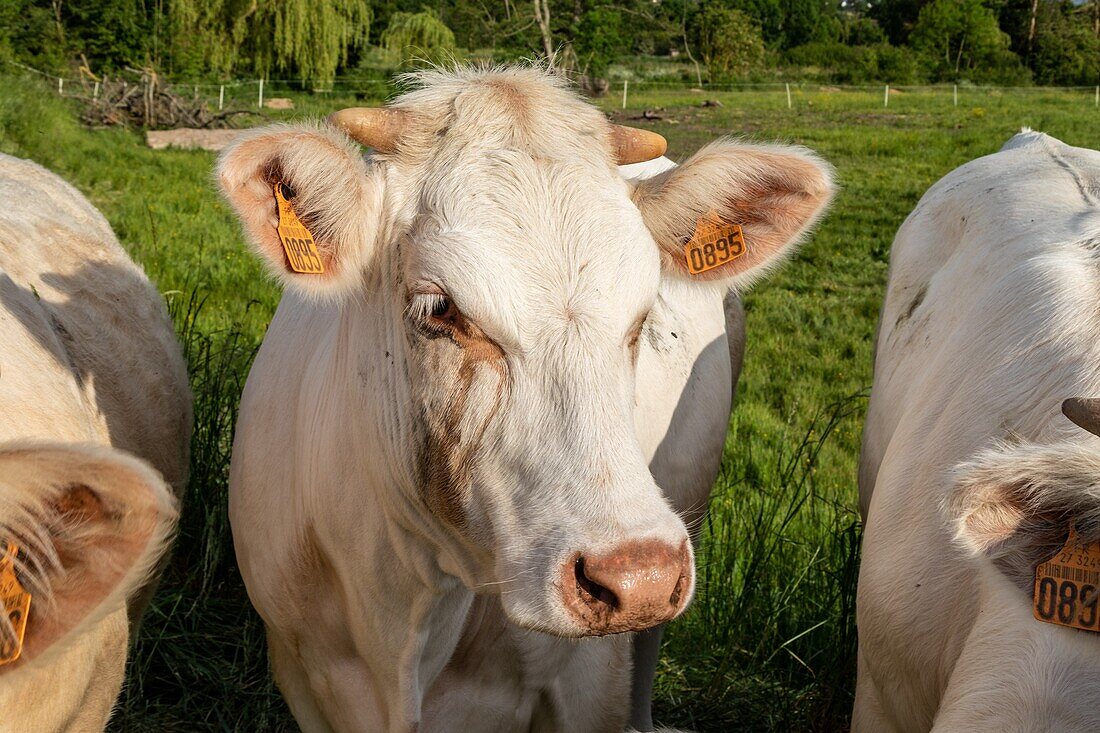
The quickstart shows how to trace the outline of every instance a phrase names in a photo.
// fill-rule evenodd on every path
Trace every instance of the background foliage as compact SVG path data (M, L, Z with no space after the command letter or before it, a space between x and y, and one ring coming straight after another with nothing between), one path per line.
M304 87L324 86L338 75L388 74L417 59L435 62L463 57L503 60L552 53L556 64L584 79L630 78L615 65L645 55L686 61L675 77L684 81L796 79L805 76L837 82L965 82L1007 84L1093 85L1100 82L1100 0L811 0L5 0L0 6L0 56L58 74L84 68L95 75L148 67L173 80L209 80L256 76L301 79ZM584 86L600 92L608 85L591 83Z

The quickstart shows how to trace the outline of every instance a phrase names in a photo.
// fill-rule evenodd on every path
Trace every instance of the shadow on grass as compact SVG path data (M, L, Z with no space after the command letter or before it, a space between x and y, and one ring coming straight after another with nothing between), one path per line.
M664 722L701 731L847 731L854 688L856 639L855 602L861 525L854 509L817 490L814 475L822 450L841 423L863 413L867 394L862 391L828 407L814 417L800 441L776 452L774 462L757 462L752 438L734 451L728 451L711 500L698 559L699 594L688 616L671 627L663 653L654 703L656 716Z
M251 607L235 562L227 511L228 474L238 401L261 338L240 322L227 327L210 326L203 318L203 300L194 293L189 297L169 298L169 309L185 351L196 404L188 489L172 558L132 650L126 685L109 731L195 732L200 731L298 731L269 674L262 622Z

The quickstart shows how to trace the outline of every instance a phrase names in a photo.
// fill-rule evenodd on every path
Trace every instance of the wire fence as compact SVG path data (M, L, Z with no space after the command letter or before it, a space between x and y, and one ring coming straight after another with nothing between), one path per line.
M629 79L611 81L608 93L624 110L633 102L646 103L646 94L762 93L772 95L779 105L793 110L801 105L813 106L814 98L845 93L878 96L884 109L896 103L899 96L909 94L935 96L945 107L974 104L1004 96L1059 96L1100 110L1100 85L1060 87L1044 86L1011 87L964 84L836 84L825 82L791 81L696 83L691 81L662 79ZM272 99L284 94L305 94L386 99L400 90L392 78L341 77L334 80L322 82L300 78L261 78L220 81L202 80L158 80L159 86L183 97L202 101L214 109L240 109L263 110L265 106L279 108ZM8 64L48 80L59 95L98 98L101 81L90 75L71 77L58 76L11 60L4 60Z

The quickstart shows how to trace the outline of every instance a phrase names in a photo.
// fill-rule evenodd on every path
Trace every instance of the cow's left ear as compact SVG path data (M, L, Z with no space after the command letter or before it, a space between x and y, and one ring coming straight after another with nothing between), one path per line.
M831 167L806 148L787 146L747 145L724 139L702 149L682 165L637 183L632 196L660 249L666 271L696 281L722 281L732 287L744 287L789 253L824 211L834 192ZM740 226L743 237L743 251L728 261L692 275L685 250L703 219L715 221L721 227ZM714 263L699 261L703 267Z

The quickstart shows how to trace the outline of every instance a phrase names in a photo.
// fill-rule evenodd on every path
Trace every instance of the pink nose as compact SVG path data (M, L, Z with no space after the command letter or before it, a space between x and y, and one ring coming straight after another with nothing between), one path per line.
M691 557L686 540L678 547L655 540L625 542L604 554L579 554L564 565L561 572L564 606L586 635L602 635L647 629L674 618L682 611L690 595L692 579Z

